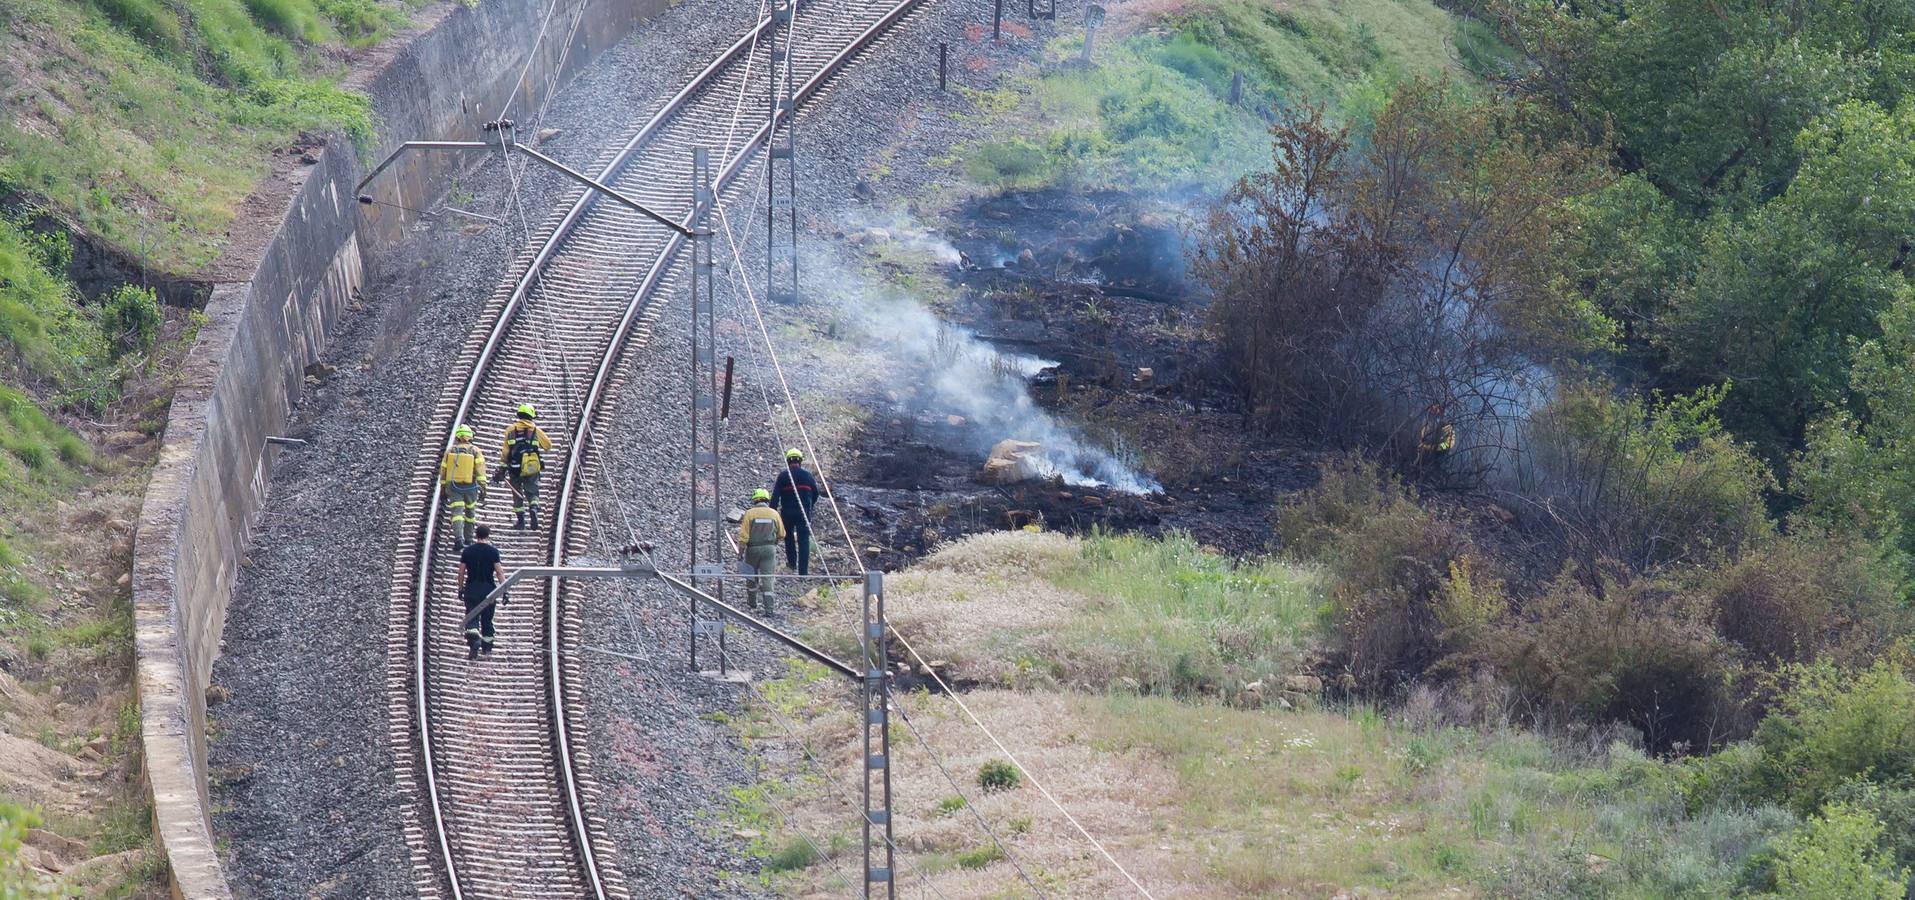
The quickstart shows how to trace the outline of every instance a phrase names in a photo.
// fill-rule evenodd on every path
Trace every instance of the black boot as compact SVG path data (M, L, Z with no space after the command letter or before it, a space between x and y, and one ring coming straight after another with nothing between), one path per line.
M525 515L523 511L515 512L515 520L514 529L523 529L525 526Z
M530 524L532 529L536 531L540 528L539 519L539 509L536 505L529 509Z

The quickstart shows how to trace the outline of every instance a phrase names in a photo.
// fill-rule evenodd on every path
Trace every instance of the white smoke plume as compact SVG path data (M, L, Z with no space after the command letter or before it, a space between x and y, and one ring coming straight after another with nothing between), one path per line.
M1033 460L1045 477L1057 477L1069 485L1104 487L1137 495L1161 491L1161 485L1107 448L1098 446L1036 404L1029 391L1029 379L1055 363L1029 355L1002 351L981 340L972 330L941 320L917 298L888 285L874 285L859 275L842 275L842 308L853 328L890 350L891 361L908 375L920 376L923 387L914 412L961 416L967 423L968 446L956 448L984 455L992 445L1006 438L1035 442L1040 448ZM863 236L864 243L888 239L950 266L958 262L957 250L949 242L898 217L875 226L862 221L846 233Z

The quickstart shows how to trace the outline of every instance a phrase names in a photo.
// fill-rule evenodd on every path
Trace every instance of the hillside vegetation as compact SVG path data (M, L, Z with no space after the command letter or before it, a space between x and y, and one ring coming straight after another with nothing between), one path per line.
M1008 87L976 96L975 124L989 135L957 149L950 161L974 183L988 188L1029 188L1050 185L1154 189L1191 184L1215 188L1256 167L1264 157L1267 117L1298 103L1322 103L1358 116L1377 106L1393 84L1410 77L1430 78L1492 64L1507 52L1483 25L1450 16L1426 0L1316 0L1279 4L1224 0L1196 2L1134 2L1115 5L1094 42L1094 65L1080 65L1083 29L1073 22L1044 49L1036 68Z
M343 130L361 139L371 136L370 107L364 98L336 86L347 50L370 44L406 22L408 3L395 0L124 0L0 0L0 196L15 193L165 271L192 272L212 262L239 203L269 169L272 149L289 147L303 131Z
M894 624L918 650L945 662L945 678L972 684L962 699L1084 826L1158 896L1233 897L1386 893L1391 896L1900 897L1915 857L1905 783L1915 751L1915 684L1897 661L1875 663L1852 680L1823 665L1802 666L1761 732L1712 755L1662 760L1644 754L1633 729L1607 727L1541 732L1528 727L1519 695L1421 687L1387 706L1345 697L1310 673L1337 645L1334 570L1272 562L1232 565L1174 536L1164 541L1009 532L977 536L948 546L887 583ZM1128 887L1063 818L950 699L915 692L897 699L893 744L901 886L928 881L946 896L1015 896L1029 892L1018 866L1047 891L1063 896L1121 895ZM763 687L767 702L739 724L767 779L734 797L732 825L755 832L771 886L797 896L830 893L856 859L857 819L836 786L857 784L857 716L843 686L821 669L803 664ZM836 621L849 610L827 598L820 620Z

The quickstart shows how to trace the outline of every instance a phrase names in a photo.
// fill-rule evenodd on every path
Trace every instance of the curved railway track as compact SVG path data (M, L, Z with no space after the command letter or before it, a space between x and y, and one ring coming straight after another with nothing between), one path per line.
M461 634L462 606L456 596L457 558L441 528L436 468L456 422L473 425L483 447L496 441L520 401L536 402L559 449L545 479L549 517L542 532L498 529L495 541L512 564L560 564L585 550L590 528L585 492L595 479L592 428L621 358L644 345L674 282L683 238L621 206L580 191L534 233L510 277L491 298L453 370L470 374L446 390L436 405L431 443L420 451L405 502L408 530L399 540L391 588L387 683L390 730L399 787L416 798L405 823L418 891L422 897L626 898L632 890L616 867L605 822L589 812L599 794L578 739L583 729L576 593L556 583L498 609L499 648L487 659L468 663ZM597 179L682 222L690 213L692 147L712 148L719 196L740 187L768 132L763 80L769 53L754 37L770 25L762 21L718 56L624 144L598 161ZM791 52L799 108L925 0L820 0L799 4ZM495 490L485 518L497 524L506 505Z

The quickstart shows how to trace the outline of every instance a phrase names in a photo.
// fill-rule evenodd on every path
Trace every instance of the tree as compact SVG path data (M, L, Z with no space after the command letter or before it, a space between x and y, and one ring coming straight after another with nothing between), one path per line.
M1815 413L1846 399L1850 339L1874 337L1881 312L1912 294L1905 272L1915 227L1915 105L1906 104L1892 114L1866 102L1848 103L1798 136L1802 167L1786 193L1741 219L1718 214L1707 229L1694 277L1680 289L1658 339L1688 385L1733 380L1738 388L1724 408L1724 419L1734 431L1755 443L1772 462L1784 463Z
M1539 145L1522 134L1521 110L1465 97L1443 82L1413 81L1399 88L1377 119L1362 149L1354 151L1346 133L1325 128L1319 111L1288 117L1274 128L1274 170L1244 179L1210 214L1208 238L1194 256L1193 273L1214 295L1210 322L1253 415L1267 427L1308 423L1336 429L1340 437L1379 436L1410 444L1429 407L1437 407L1462 438L1462 458L1501 439L1493 425L1508 421L1541 396L1542 361L1591 346L1606 337L1610 325L1591 306L1559 290L1560 232L1572 217L1566 200L1596 185L1594 159L1576 147Z
M1788 900L1902 900L1909 871L1896 869L1889 854L1878 846L1885 826L1866 810L1832 803L1783 842L1776 855L1777 893L1771 896Z

